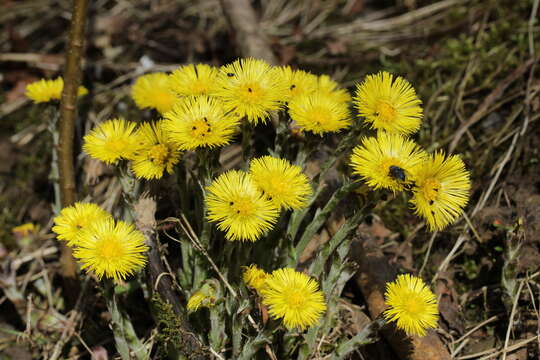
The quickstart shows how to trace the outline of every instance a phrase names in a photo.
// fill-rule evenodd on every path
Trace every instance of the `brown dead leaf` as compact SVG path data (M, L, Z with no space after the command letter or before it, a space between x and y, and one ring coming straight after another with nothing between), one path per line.
M458 301L458 296L456 292L453 280L449 273L440 273L437 283L435 291L439 300L439 311L441 316L451 329L456 330L460 335L464 333L465 330L464 323Z

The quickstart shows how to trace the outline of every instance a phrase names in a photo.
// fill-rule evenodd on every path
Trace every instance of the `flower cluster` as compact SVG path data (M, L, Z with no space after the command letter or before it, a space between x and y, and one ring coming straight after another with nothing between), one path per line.
M306 206L309 198L312 193L308 178L302 173L301 168L284 159L277 158L270 156L265 156L251 161L249 172L231 170L221 175L206 188L207 193L206 202L209 220L218 223L218 228L226 232L225 237L229 240L243 240L256 241L262 234L271 229L277 220L281 209L300 209Z
M456 155L445 156L441 151L430 155L418 146L415 142L407 137L419 129L422 117L421 103L411 85L404 79L400 77L395 78L387 72L382 72L375 75L370 75L358 86L354 100L356 108L370 126L378 131L376 137L363 137L361 142L353 151L350 162L354 174L359 175L370 187L388 189L394 192L410 190L412 194L411 203L416 214L425 219L431 231L441 230L456 220L462 213L468 201L470 186L470 176L462 160Z
M245 119L252 124L265 123L273 112L287 109L291 118L301 130L319 134L338 131L347 127L352 123L348 107L350 97L346 90L340 89L337 83L325 75L319 76L300 70L294 70L289 67L272 67L263 60L248 58L238 60L218 68L203 64L185 65L168 74L164 73L151 73L138 78L132 88L132 97L139 108L153 108L162 114L167 121L172 140L184 150L193 150L202 146L221 146L228 143L241 119Z
M243 278L247 286L255 289L262 299L262 303L268 307L270 316L275 319L282 319L286 328L291 329L296 328L303 330L317 323L326 310L324 295L319 289L317 281L305 274L290 268L283 268L276 270L269 274L260 269L255 264L245 268Z
M68 246L73 248L75 257L82 263L82 268L93 272L100 280L103 276L116 279L123 279L145 266L147 260L144 254L148 249L145 243L143 234L135 229L133 225L113 219L112 215L95 204L89 203L75 203L74 205L64 208L54 220L55 224L52 229L60 240L66 241Z

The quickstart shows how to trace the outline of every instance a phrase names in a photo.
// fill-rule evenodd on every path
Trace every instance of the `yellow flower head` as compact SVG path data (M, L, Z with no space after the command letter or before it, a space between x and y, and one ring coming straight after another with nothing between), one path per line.
M172 72L170 76L170 87L173 92L181 96L213 95L218 88L217 81L219 71L217 68L204 64L192 64L183 66Z
M426 155L425 151L412 141L397 134L392 134L384 132L379 132L377 137L371 137L363 138L361 145L354 147L350 165L353 167L353 173L361 176L367 183L371 187L375 189L384 188L392 190L393 192L402 191L414 180L413 171L424 159Z
M283 207L287 209L299 209L305 206L309 197L313 193L307 176L303 174L301 168L284 159L277 158L270 156L265 156L251 161L249 172L254 182L264 193L268 199L274 203L277 208Z
M139 77L135 82L131 89L131 95L138 108L142 109L147 108L154 108L162 114L170 110L174 104L178 99L177 95L170 89L170 77L165 73L151 73Z
M397 77L394 79L393 75L387 72L379 72L378 74L372 75L368 75L362 83L357 85L356 95L354 99L355 105L359 112L371 126L373 128L393 133L399 133L403 135L409 135L414 133L419 129L423 114L421 102L418 98L414 89L409 82L401 77Z
M237 60L231 64L222 67L220 71L220 82L219 80L220 89L215 94L221 98L227 111L233 111L237 113L239 117L246 117L250 123L256 124L260 121L264 123L270 115L270 112L281 109L282 105L281 101L287 97L287 87L279 73L279 69L273 68L264 61L251 58Z
M109 278L120 279L124 279L145 266L147 260L144 254L148 249L145 243L144 235L133 226L122 221L116 221L111 218L106 218L98 221L82 230L78 238L77 246L74 250L74 255L82 264L82 268L95 273L100 280L104 275Z
M218 222L218 228L226 233L225 237L229 240L246 240L255 241L265 232L271 229L277 220L279 212L273 203L268 201L252 180L249 174L240 171L230 170L217 178L207 189L208 194L206 199L206 203L208 211L208 219L213 222Z
M317 281L302 273L290 268L277 269L267 278L265 287L261 292L264 304L269 307L269 312L272 318L277 319L282 318L285 325L288 329L297 328L303 330L310 326L316 324L325 311L326 307L323 293L319 289Z
M348 127L351 123L350 114L347 103L336 100L333 96L328 96L320 92L299 96L291 100L288 105L290 117L300 126L302 130L321 135L328 132L336 132Z
M416 277L409 274L403 274L398 276L395 282L387 283L386 287L385 298L388 308L383 315L389 321L396 321L397 327L403 330L409 335L414 335L425 336L427 329L436 327L438 319L438 307L436 297L426 285L421 278Z
M243 279L246 285L254 289L259 293L265 286L265 282L269 275L263 270L258 268L256 265L253 264L248 267L244 267L243 275Z
M351 97L347 90L343 89L340 89L338 83L336 82L327 75L318 75L317 91L321 93L323 96L332 98L338 102L349 102L351 99Z
M210 282L206 282L199 290L192 294L192 295L189 299L187 304L187 308L188 312L193 312L197 311L200 307L205 307L209 308L214 306L216 301L216 291Z
M159 121L155 123L144 123L139 127L138 134L140 138L140 148L134 155L131 167L136 177L147 179L157 179L162 177L165 171L168 173L172 173L174 165L179 162L180 153L177 147L169 141L165 133L163 126L164 121Z
M140 145L140 139L135 130L136 124L120 118L106 121L97 126L84 137L84 141L83 150L92 157L110 164L115 163L121 159L132 159Z
M416 180L411 201L416 213L426 219L429 227L432 231L441 230L449 224L454 222L462 213L464 208L468 204L470 185L470 176L462 160L457 155L453 155L446 158L442 152L437 152L429 157L416 168L414 172Z
M233 114L226 111L222 103L219 99L213 98L206 96L198 96L196 97L188 97L176 104L171 111L165 114L166 120L164 124L164 128L170 138L181 150L193 150L203 147L207 147L212 148L225 145L229 143L237 129L239 122L239 118Z
M59 240L67 241L67 246L78 246L79 242L79 236L83 230L91 226L95 223L102 220L113 218L110 214L97 205L92 203L84 203L78 202L62 209L59 215L54 218L55 226L52 227L52 231L56 233Z
M26 96L32 100L36 103L48 102L54 100L60 100L64 85L63 77L58 77L57 79L51 80L42 79L27 85L26 88ZM80 97L86 95L89 91L83 86L79 86L77 95Z
M31 234L35 234L34 235L38 233L40 227L39 224L30 223L26 223L12 228L11 230L14 235L21 237L27 237Z
M318 80L317 76L307 72L300 70L293 70L288 66L284 66L279 68L283 80L286 85L288 91L287 100L301 95L308 94L312 93L316 91L318 87Z

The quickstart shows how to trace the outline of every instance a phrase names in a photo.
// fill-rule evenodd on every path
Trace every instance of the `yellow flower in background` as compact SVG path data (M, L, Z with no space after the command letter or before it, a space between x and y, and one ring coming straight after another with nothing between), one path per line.
M153 123L145 123L140 126L138 131L138 135L140 139L140 145L139 149L135 154L132 161L131 167L136 177L147 179L157 179L162 177L165 172L172 173L174 165L179 162L180 151L168 138L163 127L164 120Z
M207 280L201 287L200 289L191 295L189 299L186 307L187 307L188 312L194 312L201 308L201 307L205 307L209 308L214 306L217 300L216 295L216 291L212 285L212 283Z
M68 246L78 246L79 242L79 236L83 230L102 220L112 219L111 215L96 204L76 202L75 204L62 209L59 215L54 218L55 225L52 227L52 231L56 233L59 240L66 241Z
M419 129L423 114L421 102L411 84L401 77L395 77L387 72L379 72L378 74L365 76L367 77L361 84L357 84L356 96L354 100L355 105L359 112L372 127L378 130L382 130L393 133L399 133L405 135L409 135L415 133Z
M181 66L170 75L170 89L178 95L183 96L213 95L217 91L218 87L217 81L219 72L217 68L204 64L191 64L189 65Z
M165 122L163 126L171 141L177 144L180 149L185 150L193 150L203 147L207 147L212 148L229 144L237 128L240 119L232 113L226 111L221 101L218 99L205 96L199 96L197 97L188 97L176 104L171 111L165 114Z
M198 310L206 299L208 297L200 291L196 291L189 299L186 307L187 307L188 312L194 312Z
M317 323L325 311L326 307L324 296L316 280L302 273L290 268L282 268L274 271L266 280L266 286L261 291L264 304L269 307L269 312L272 318L277 319L283 319L283 322L288 329L298 328L302 330Z
M208 219L212 222L218 222L218 229L226 232L225 238L229 240L255 241L264 233L272 228L276 222L279 214L278 210L272 202L268 201L252 180L249 174L240 171L230 170L217 178L211 185L206 188L207 193L206 202L208 213Z
M287 209L299 209L304 208L312 192L308 177L302 173L302 169L286 160L269 156L265 156L251 161L249 172L254 182L264 193L267 198L274 203L276 207L283 207Z
M244 267L243 274L243 280L246 285L254 289L259 293L265 286L266 279L270 275L263 270L258 268L256 265L253 264L248 267Z
M389 308L384 313L384 317L389 321L395 321L398 328L402 329L409 335L414 335L425 336L427 329L437 327L438 315L439 314L436 296L432 292L426 285L422 279L408 274L403 274L398 276L396 280L386 284L385 301Z
M317 76L302 70L294 70L288 66L284 66L279 68L282 77L288 90L287 99L293 98L301 95L308 94L312 93L316 91L318 87L318 80Z
M132 159L139 147L140 140L135 130L136 126L135 122L130 122L120 118L106 121L98 125L84 137L83 150L92 157L110 164L115 163L121 159Z
M347 90L339 88L339 84L327 75L319 75L318 78L317 87L317 91L326 97L329 97L338 102L349 102L351 99L351 97Z
M37 224L31 223L26 223L12 228L11 230L14 235L21 237L27 237L31 234L37 234L40 228L41 227Z
M171 89L171 78L165 73L151 73L139 77L132 86L131 91L131 95L138 108L142 109L147 108L153 108L162 114L163 114L172 109L173 104L178 101L178 97Z
M42 79L27 85L26 88L26 96L30 99L36 103L48 102L54 100L60 100L64 85L63 77L59 77L53 80ZM86 95L89 91L83 86L79 86L77 95L80 97Z
M393 192L405 190L414 180L413 172L414 168L421 164L427 154L413 141L396 134L392 134L384 132L379 132L377 137L368 137L362 139L361 145L354 147L350 162L354 174L360 175L369 186L375 189L383 188L392 190Z
M415 186L413 189L413 198L409 201L412 203L416 213L426 219L428 225L431 231L441 230L449 224L453 223L462 213L464 208L468 203L470 187L470 175L460 157L456 155L452 155L446 158L443 152L437 152L429 157L414 170L415 178Z
M282 102L288 95L288 90L280 74L278 68L273 68L264 61L251 58L237 60L231 64L222 67L220 71L220 79L219 83L220 87L216 94L221 98L227 111L232 111L237 113L239 117L246 117L250 123L256 124L260 121L264 123L270 115L272 111L280 110L282 106Z
M106 218L95 222L90 226L83 229L78 237L77 246L74 250L74 257L78 259L82 264L82 269L93 272L100 280L103 276L117 280L124 279L145 266L147 260L145 254L148 248L145 244L145 240L144 235L133 226L122 221L116 221L111 218Z
M337 101L334 97L328 96L319 92L303 95L292 99L288 105L290 118L297 123L303 131L309 131L315 134L322 135L328 132L337 132L350 126L351 122L350 114L348 104L341 101Z

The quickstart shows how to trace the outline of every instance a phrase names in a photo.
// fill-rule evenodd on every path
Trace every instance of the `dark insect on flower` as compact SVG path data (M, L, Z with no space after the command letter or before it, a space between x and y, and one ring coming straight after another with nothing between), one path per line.
M406 180L406 177L405 170L398 166L393 165L389 167L389 176L397 180L404 181Z

